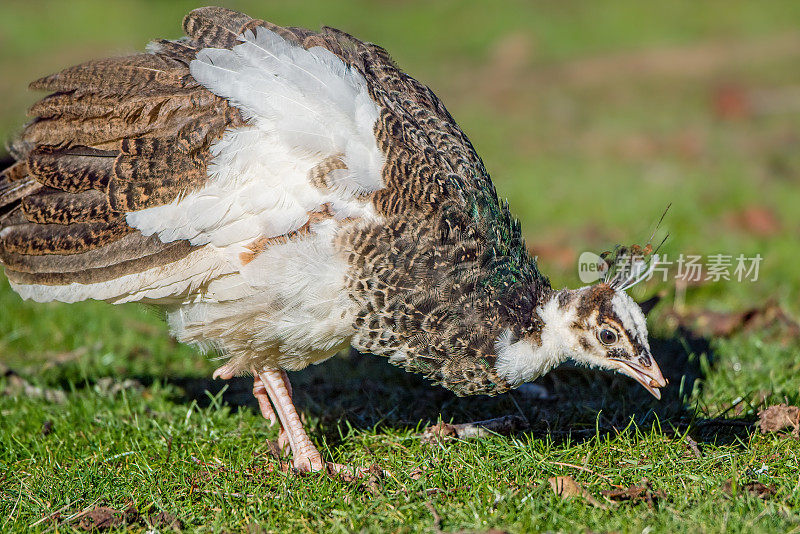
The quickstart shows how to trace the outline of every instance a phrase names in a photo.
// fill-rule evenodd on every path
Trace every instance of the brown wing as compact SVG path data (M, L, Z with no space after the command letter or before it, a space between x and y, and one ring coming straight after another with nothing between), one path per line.
M205 16L203 25L190 15L185 22L191 39L179 41L156 41L152 53L91 61L33 82L30 88L51 92L29 110L33 118L10 148L16 162L0 174L0 257L9 279L16 283L53 285L98 283L179 260L193 249L187 242L161 243L157 237L145 237L125 223L125 213L166 203L206 182L210 145L220 138L225 128L244 123L236 109L198 84L189 74L188 65L198 50L206 46L226 46L230 33L237 31L235 20L219 12L212 20Z

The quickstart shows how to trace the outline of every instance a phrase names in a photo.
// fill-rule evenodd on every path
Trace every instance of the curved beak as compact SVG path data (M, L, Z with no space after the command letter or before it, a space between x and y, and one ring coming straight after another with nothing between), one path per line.
M649 357L650 365L646 366L635 361L623 360L613 360L616 365L617 371L630 377L637 381L657 399L661 400L661 393L659 389L666 386L668 382L663 376L659 367L653 358Z

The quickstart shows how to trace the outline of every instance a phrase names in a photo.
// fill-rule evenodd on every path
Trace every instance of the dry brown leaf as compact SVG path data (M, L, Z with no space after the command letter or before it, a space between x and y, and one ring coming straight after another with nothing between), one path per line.
M424 443L434 443L445 440L448 438L458 438L454 425L448 423L440 422L441 423L427 427L422 435Z
M800 408L783 404L768 407L759 412L759 427L762 433L773 432L778 432L787 429L791 429L794 436L799 438L800 430Z
M769 499L775 495L777 491L776 487L773 485L768 485L758 482L751 482L743 484L738 484L738 488L740 492L744 492L760 499L765 500ZM722 490L729 495L733 496L735 492L734 491L732 479L727 479L722 486Z
M78 527L83 530L107 530L119 526L123 524L123 515L120 511L104 506L98 506L84 514L79 523Z
M548 480L554 493L564 499L575 497L581 498L585 500L593 506L603 509L607 509L607 506L597 500L587 491L581 486L570 476L559 476L555 477L550 477Z
M143 525L162 530L167 529L179 530L183 527L179 519L166 512L153 513L146 517L142 516L134 505L130 504L123 512L106 506L98 506L81 514L78 528L89 531L96 530L109 530L125 525Z
M636 503L641 501L646 502L650 508L654 508L657 502L668 499L666 493L662 490L653 490L652 483L645 478L641 481L640 485L631 486L627 488L601 491L602 495L614 502L629 501Z
M487 437L494 434L509 435L529 428L528 421L517 415L508 415L502 417L486 420L460 424L439 423L426 428L423 434L423 440L428 443L441 441L449 438L470 439Z

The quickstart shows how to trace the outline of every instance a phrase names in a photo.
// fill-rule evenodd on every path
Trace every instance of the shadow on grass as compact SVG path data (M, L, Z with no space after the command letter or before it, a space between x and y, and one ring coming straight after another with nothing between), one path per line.
M701 354L711 362L712 356L708 341L691 335L688 331L678 330L669 338L651 338L651 347L670 385L663 390L662 400L658 401L632 380L620 375L584 369L568 365L562 366L535 382L547 389L550 398L544 399L525 393L525 388L496 397L458 397L418 376L395 367L382 358L352 352L291 375L296 405L301 412L319 422L318 427L332 444L340 439L340 426L351 426L356 429L417 428L442 420L460 423L515 414L524 416L530 423L529 432L538 437L548 436L555 441L580 441L594 437L599 429L601 434L620 432L632 422L640 428L648 428L657 423L665 434L682 432L691 427L692 437L699 442L729 443L745 437L753 430L753 420L697 418L697 411L686 403L694 388L702 385ZM185 393L183 401L207 405L210 401L208 394L217 395L227 382L204 379L171 378L168 382L177 386ZM222 399L234 408L245 406L257 409L251 393L252 381L248 378L230 380Z

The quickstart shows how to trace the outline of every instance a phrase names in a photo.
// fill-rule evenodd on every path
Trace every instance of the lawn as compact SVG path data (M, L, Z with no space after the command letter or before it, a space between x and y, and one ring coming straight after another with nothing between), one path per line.
M800 405L800 276L800 150L800 2L502 2L281 2L261 0L225 4L284 25L335 26L386 47L401 66L435 90L475 144L500 191L520 219L529 245L556 286L577 287L577 255L646 239L667 204L672 204L662 226L670 235L663 249L672 264L665 280L652 280L632 291L635 299L658 301L648 317L654 353L671 384L659 402L628 379L566 366L537 381L543 389L527 387L499 397L458 398L373 356L350 353L292 375L298 406L311 436L328 460L359 465L379 464L389 476L354 482L320 474L305 476L283 471L266 443L278 436L259 416L246 379L210 381L215 362L170 339L160 311L134 304L113 307L96 301L72 305L23 303L0 274L0 530L80 531L105 518L118 529L181 528L190 531L532 532L800 532L800 442L791 430L761 432L758 412L774 404ZM36 95L25 91L27 82L64 66L99 56L141 49L150 37L179 37L181 16L196 5L188 2L10 1L0 5L0 138L10 139ZM756 280L701 280L676 279L679 255L763 257ZM425 428L440 422L464 423L509 415L525 422L522 430L472 439L432 436Z

